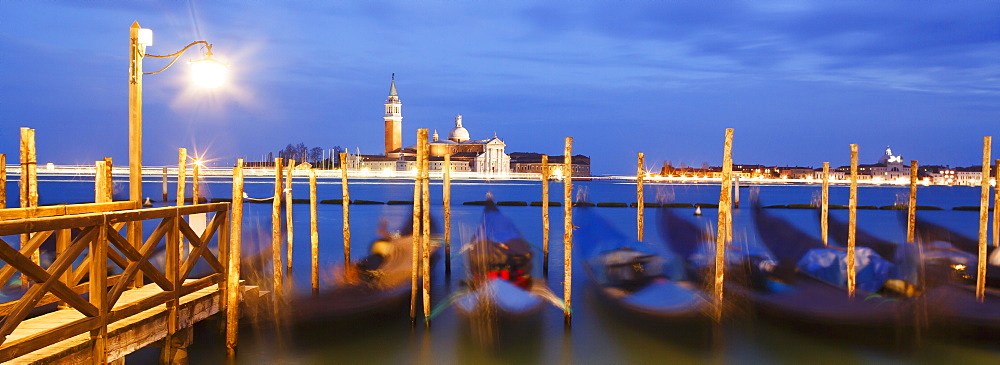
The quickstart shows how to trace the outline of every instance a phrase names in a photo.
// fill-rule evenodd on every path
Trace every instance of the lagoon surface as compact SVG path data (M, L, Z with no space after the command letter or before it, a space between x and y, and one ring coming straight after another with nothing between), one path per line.
M1000 333L982 334L977 338L899 329L894 338L871 341L863 335L831 335L826 328L804 328L757 317L749 310L720 326L686 325L625 320L608 311L588 288L589 284L579 260L574 260L573 301L573 326L565 332L561 308L547 307L534 325L489 349L471 339L471 329L451 307L439 311L428 330L421 324L412 330L407 312L375 320L343 321L317 320L278 331L264 318L244 321L236 362L241 363L552 363L792 363L829 364L904 362L923 363L1000 364ZM479 206L464 206L462 202L483 200L488 191L499 201L540 201L541 184L529 181L453 181L452 186L452 249L455 253L477 225L483 209ZM950 210L954 207L978 205L980 187L927 186L918 188L918 205L943 207L940 211L920 210L917 216L975 238L977 234L978 212ZM410 205L350 205L353 258L362 258L375 234L379 217L387 218L390 227L400 227L413 212ZM338 204L319 204L319 222L321 279L330 279L334 266L343 262L342 207ZM310 296L309 204L294 204L294 295ZM93 202L93 177L41 177L39 188L40 204ZM218 318L198 323L189 352L191 363L225 363L224 321ZM656 201L656 196L673 196L669 201L683 203L717 203L720 185L646 183L646 201ZM412 200L412 180L351 180L350 198L373 201ZM906 238L899 210L859 210L859 228L900 243ZM575 190L585 190L591 202L635 202L635 182L583 181L574 183ZM819 194L820 185L768 185L757 188L763 205L810 203ZM562 207L551 207L549 287L556 293L563 293ZM244 247L269 242L271 204L245 204ZM432 304L443 303L465 277L462 255L452 254L453 274L446 278L441 261L433 271ZM542 232L540 207L501 207L533 245L540 249ZM734 244L760 246L749 209L750 189L739 189L744 209L734 210ZM859 205L883 206L905 202L908 187L859 187ZM593 208L628 236L636 235L636 208ZM819 236L818 218L813 210L774 209L772 213L787 218L808 233ZM203 195L209 198L231 198L230 179L213 177L202 184ZM245 187L249 198L266 198L273 194L273 179L249 178ZM705 208L702 216L693 216L693 208L674 208L700 226L714 227L717 211ZM341 199L341 186L339 180L319 180L318 199ZM656 208L647 208L645 234L647 243L663 244L655 223ZM441 181L431 181L431 199L436 219L441 219ZM126 361L140 363L155 362L158 349L147 349L129 356ZM848 186L832 186L830 204L848 204ZM148 177L144 184L144 194L158 200L161 194L160 180ZM308 199L308 179L297 177L293 189L294 199ZM7 183L8 206L17 206L17 180ZM550 183L550 201L562 201L563 183ZM846 221L847 210L831 210L831 217ZM540 251L535 258L535 276L542 277ZM270 277L266 273L245 273L244 277ZM177 187L171 183L168 190L172 200ZM736 303L736 307L749 309L751 303Z

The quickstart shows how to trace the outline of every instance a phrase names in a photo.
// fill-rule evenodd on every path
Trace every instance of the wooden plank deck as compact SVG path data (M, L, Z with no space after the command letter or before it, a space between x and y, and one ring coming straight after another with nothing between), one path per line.
M165 338L167 331L168 310L165 303L121 319L108 325L107 350L107 362L117 360L134 351ZM88 331L10 360L6 363L18 364L75 363L91 362L91 340ZM220 311L223 298L219 285L212 285L193 292L180 298L178 328L186 328ZM41 335L53 328L87 319L84 315L73 309L63 309L26 320L20 324L8 338L5 345L16 346L19 340ZM125 308L140 301L164 293L156 284L149 284L142 287L125 291L112 310Z

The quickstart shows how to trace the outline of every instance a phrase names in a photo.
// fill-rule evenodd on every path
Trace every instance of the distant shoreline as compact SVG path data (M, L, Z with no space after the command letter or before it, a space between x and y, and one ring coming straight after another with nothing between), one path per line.
M482 181L536 181L542 179L539 173L512 173L505 175L486 175L470 172L451 172L451 180ZM94 176L96 169L92 166L41 165L37 170L37 174L40 178L54 176L83 177ZM414 175L413 171L348 171L348 179L357 179L413 180ZM757 185L818 185L823 182L818 179L740 178L739 182L742 186ZM670 183L679 184L719 184L721 179L705 177L674 177L646 176L642 179L647 183L654 184ZM145 166L143 170L144 181L154 176L162 178L165 167L168 180L176 180L177 167ZM614 175L605 176L573 177L573 181L585 181L598 180L635 182L636 176ZM205 167L198 170L201 177L232 177L232 168ZM908 186L910 181L882 181L858 180L858 186ZM246 168L243 175L248 178L275 177L272 169ZM318 179L341 179L341 170L315 170ZM7 165L8 180L15 180L9 176L20 177L20 165ZM112 172L114 177L120 178L129 175L128 167L116 166ZM307 169L294 170L294 178L303 178L308 177ZM918 186L980 186L978 185L939 185L926 182L918 182ZM429 173L432 180L440 180L444 177L441 172L433 171ZM830 179L829 184L834 185L848 185L851 181ZM551 181L562 181L561 177L551 177ZM188 168L186 172L189 177L192 173L192 169Z

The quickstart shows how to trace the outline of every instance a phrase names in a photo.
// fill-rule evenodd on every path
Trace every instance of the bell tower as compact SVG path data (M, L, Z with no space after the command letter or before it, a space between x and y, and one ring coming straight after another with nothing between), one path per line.
M392 152L402 148L402 142L401 125L402 121L401 110L401 104L398 97L394 80L394 74L393 72L390 91L387 99L384 105L385 107L384 123L385 133L385 153L387 156Z

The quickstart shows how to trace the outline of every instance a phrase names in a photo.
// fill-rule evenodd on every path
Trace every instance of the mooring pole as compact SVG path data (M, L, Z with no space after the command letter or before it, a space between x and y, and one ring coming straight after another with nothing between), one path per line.
M564 295L563 299L565 304L564 313L564 324L567 329L571 326L572 307L571 302L572 296L572 254L573 244L572 240L573 236L572 209L572 191L573 187L572 178L573 173L572 168L572 137L566 137L565 145L563 175L564 181L564 235L563 239L564 249Z
M548 161L548 155L541 155L541 175L542 197L541 208L542 228L543 234L542 238L543 248L543 272L546 277L548 276L549 256L549 232L550 228L549 215L549 183L550 171Z
M351 248L350 219L350 197L348 185L348 170L346 162L347 158L347 153L340 153L341 165L342 204L343 220L343 229L344 263L345 275L347 275L350 269L351 259Z
M821 238L824 246L828 246L829 227L829 162L823 162L823 167L821 201Z
M166 206L168 204L168 168L163 166L162 171L162 200Z
M107 178L107 172L108 167L106 161L95 161L95 203L105 203L110 201L107 193L109 189L110 183Z
M106 167L105 173L108 184L105 191L105 197L107 202L112 202L113 200L114 189L113 178L113 163L111 157L104 157L103 162L105 163Z
M196 159L196 163L192 164L192 205L198 205L200 202L200 186L199 182L200 168L200 163L197 163Z
M981 181L981 192L980 211L977 273L976 294L979 302L985 301L985 292L987 261L987 240L988 228L987 224L989 217L988 210L989 206L990 172L991 148L992 136L985 136L983 140L983 151ZM1000 185L1000 180L997 184ZM1000 210L1000 207L995 208Z
M186 165L187 155L186 148L178 148L178 159L177 182L177 194L176 199L177 201L176 206L183 206L185 203L186 171Z
M856 233L857 215L857 184L858 162L858 144L850 144L851 151L850 184L849 211L849 219L847 251L847 284L848 294L850 298L855 298L856 279L855 256Z
M279 157L275 158L274 169L275 174L274 189L272 204L272 238L271 236L273 283L274 288L273 297L274 309L276 317L281 313L282 302L283 298L283 276L281 259L281 208L283 173L283 159Z
M286 226L287 236L286 234L287 249L286 256L286 266L290 275L292 271L294 235L293 222L293 206L292 185L294 168L296 160L292 159L288 159L287 175L285 181L285 188Z
M641 242L644 240L644 192L643 181L645 173L644 164L644 153L640 152L639 151L637 161L636 185L637 203L637 240Z
M918 170L918 160L911 160L910 175L910 179L907 221L907 235L906 242L911 243L915 243L915 222L917 205L916 207L917 192Z
M730 220L729 213L731 201L732 166L731 153L734 133L734 129L727 128L725 134L720 195L715 253L715 274L714 283L715 317L715 321L721 321L723 312L725 257L726 247L729 241Z
M179 148L178 162L177 193L177 207L185 205L186 173L186 169L187 157L186 148ZM180 239L182 243L181 249L181 253L183 256L184 245L183 247L184 238L182 234ZM192 251L192 247L188 247L188 252ZM142 201L136 202L141 205Z
M1000 159L995 159L994 164L995 183L994 190L994 200L993 231L993 247L1000 247Z
M38 206L37 167L35 136L35 130L30 128L22 127L20 130L21 175L20 173L20 207L25 208L33 208ZM40 255L37 249L30 254L32 262L36 264L40 264ZM21 234L20 239L21 248L26 245L32 234ZM22 285L29 283L27 276L22 275Z
M310 169L309 173L310 195L310 231L311 253L311 271L312 291L314 296L318 295L319 287L318 264L318 245L319 241L318 226L317 197L317 181L315 169Z
M451 251L450 247L451 231L451 180L450 176L451 166L450 153L444 155L443 178L443 199L444 221L445 264L445 272L446 276L450 276L451 272Z
M421 235L422 247L422 253L423 299L423 307L425 318L425 325L429 327L431 320L430 315L431 307L430 266L430 225L429 221L430 217L429 170L430 147L427 139L428 129L422 129L422 133L423 137L420 141L420 145L423 150L423 156L420 169L422 172L422 199L421 206L427 208L422 210L422 231Z
M733 208L739 208L740 202L740 175L734 173L734 177L733 178L734 182L733 191L734 196L733 201ZM731 239L731 232L730 234L730 241Z
M243 159L238 159L233 171L233 178L231 212L231 220L228 262L227 285L226 336L227 353L231 359L235 356L235 351L238 341L240 279L242 224L243 202L244 183L243 178Z
M421 192L422 186L419 171L414 174L414 187L412 221L412 226L411 235L412 239L411 254L411 285L410 312L411 326L416 326L416 307L418 292L418 273L420 269L420 245L419 232L421 232L420 222L422 217L421 212L421 206L422 196ZM423 149L417 148L416 154L415 167L418 171L421 160L420 156L423 152ZM417 137L419 142L421 134L419 129Z

